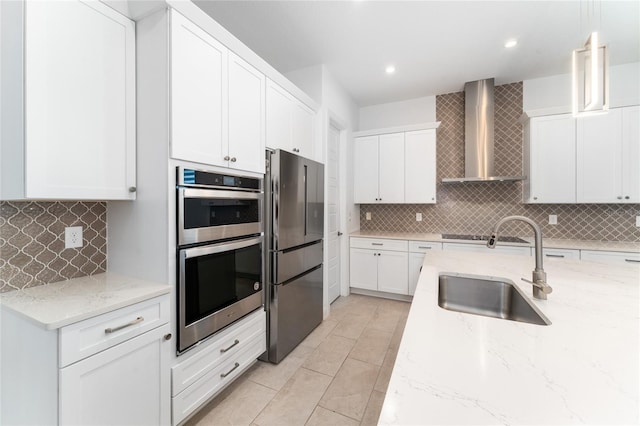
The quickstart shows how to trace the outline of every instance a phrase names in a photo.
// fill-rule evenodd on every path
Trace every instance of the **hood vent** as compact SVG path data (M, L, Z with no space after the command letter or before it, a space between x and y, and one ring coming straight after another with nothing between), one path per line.
M515 181L523 180L524 176L495 176L494 169L494 111L495 107L494 96L494 78L465 83L465 177L443 179L442 183L486 182Z

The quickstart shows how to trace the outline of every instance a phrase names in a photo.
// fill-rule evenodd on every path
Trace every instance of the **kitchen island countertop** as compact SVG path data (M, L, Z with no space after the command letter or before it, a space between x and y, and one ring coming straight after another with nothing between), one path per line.
M544 263L553 291L546 301L531 299L552 322L548 327L449 311L438 307L438 277L443 271L502 277L512 280L531 298L531 286L519 280L522 276L531 279L532 257L448 251L435 251L427 253L379 420L379 425L504 424L635 424L639 423L640 339L640 267L635 265L612 266L574 260L552 259Z

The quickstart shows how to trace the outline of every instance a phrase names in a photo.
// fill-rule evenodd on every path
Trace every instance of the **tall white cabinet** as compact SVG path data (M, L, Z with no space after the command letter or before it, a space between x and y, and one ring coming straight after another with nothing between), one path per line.
M64 2L26 1L1 2L2 60L1 84L2 92L1 195L1 199L55 199L130 200L136 197L136 176L135 23L102 3L72 0Z
M426 204L436 204L436 129L423 130L410 132L405 132L405 159L404 163L405 167L405 203Z
M171 31L171 152L172 158L206 164L262 173L264 172L265 122L265 76L225 47L213 37L177 12L172 10Z

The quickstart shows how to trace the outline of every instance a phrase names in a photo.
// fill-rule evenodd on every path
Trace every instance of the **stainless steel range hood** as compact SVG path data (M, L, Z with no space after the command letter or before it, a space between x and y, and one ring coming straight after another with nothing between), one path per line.
M444 178L441 183L514 181L523 180L524 176L495 176L494 169L494 78L465 83L465 176L457 178Z

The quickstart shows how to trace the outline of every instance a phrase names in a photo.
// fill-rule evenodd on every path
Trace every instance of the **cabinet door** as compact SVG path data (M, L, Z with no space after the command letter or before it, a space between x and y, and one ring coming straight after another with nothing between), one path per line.
M378 183L378 136L371 136L369 137L360 137L355 139L354 144L354 203L377 203L379 198Z
M530 196L527 202L532 203L576 203L576 141L575 120L570 113L562 115L532 118L530 124L530 176L528 177L530 186Z
M314 115L313 111L295 99L292 108L292 147L295 153L310 159L315 159L314 145L315 136L314 132L315 128L314 123Z
M404 133L379 135L379 202L384 203L404 203L404 190L405 186L404 165L405 158L404 149Z
M160 327L64 368L60 369L59 396L59 416L60 424L93 425L160 425L169 423L170 394L168 356L173 343L162 338L170 331L169 324Z
M378 290L378 274L377 270L378 252L374 250L358 249L350 249L350 286L352 287L373 290Z
M405 198L404 202L409 203L432 204L436 202L436 130L425 130L405 133L405 156L404 160L405 170Z
M269 80L267 82L266 105L266 146L273 149L281 148L292 152L292 106L293 100L290 94L278 85Z
M227 166L224 157L228 155L227 116L227 49L208 34L178 13L172 10L171 19L171 155L174 158L207 164Z
M425 255L424 253L409 253L408 266L408 295L414 295L417 285L419 278Z
M617 203L623 201L622 186L622 109L611 109L605 114L582 117L577 119L577 203Z
M640 253L626 252L593 251L587 250L581 250L580 259L586 261L609 264L625 265L640 264Z
M623 201L627 203L640 203L640 106L623 108L623 114L622 123L623 127L622 134L623 141L622 152L622 189Z
M102 3L73 1L58 2L26 1L25 6L25 78L25 196L31 198L84 199L133 199L136 195L128 189L135 186L135 24Z
M408 253L404 252L396 252L380 251L378 258L378 290L391 293L408 295Z
M264 174L265 160L264 154L265 148L265 76L233 53L229 53L228 87L229 95L228 113L229 117L229 134L228 145L229 167L256 172Z

